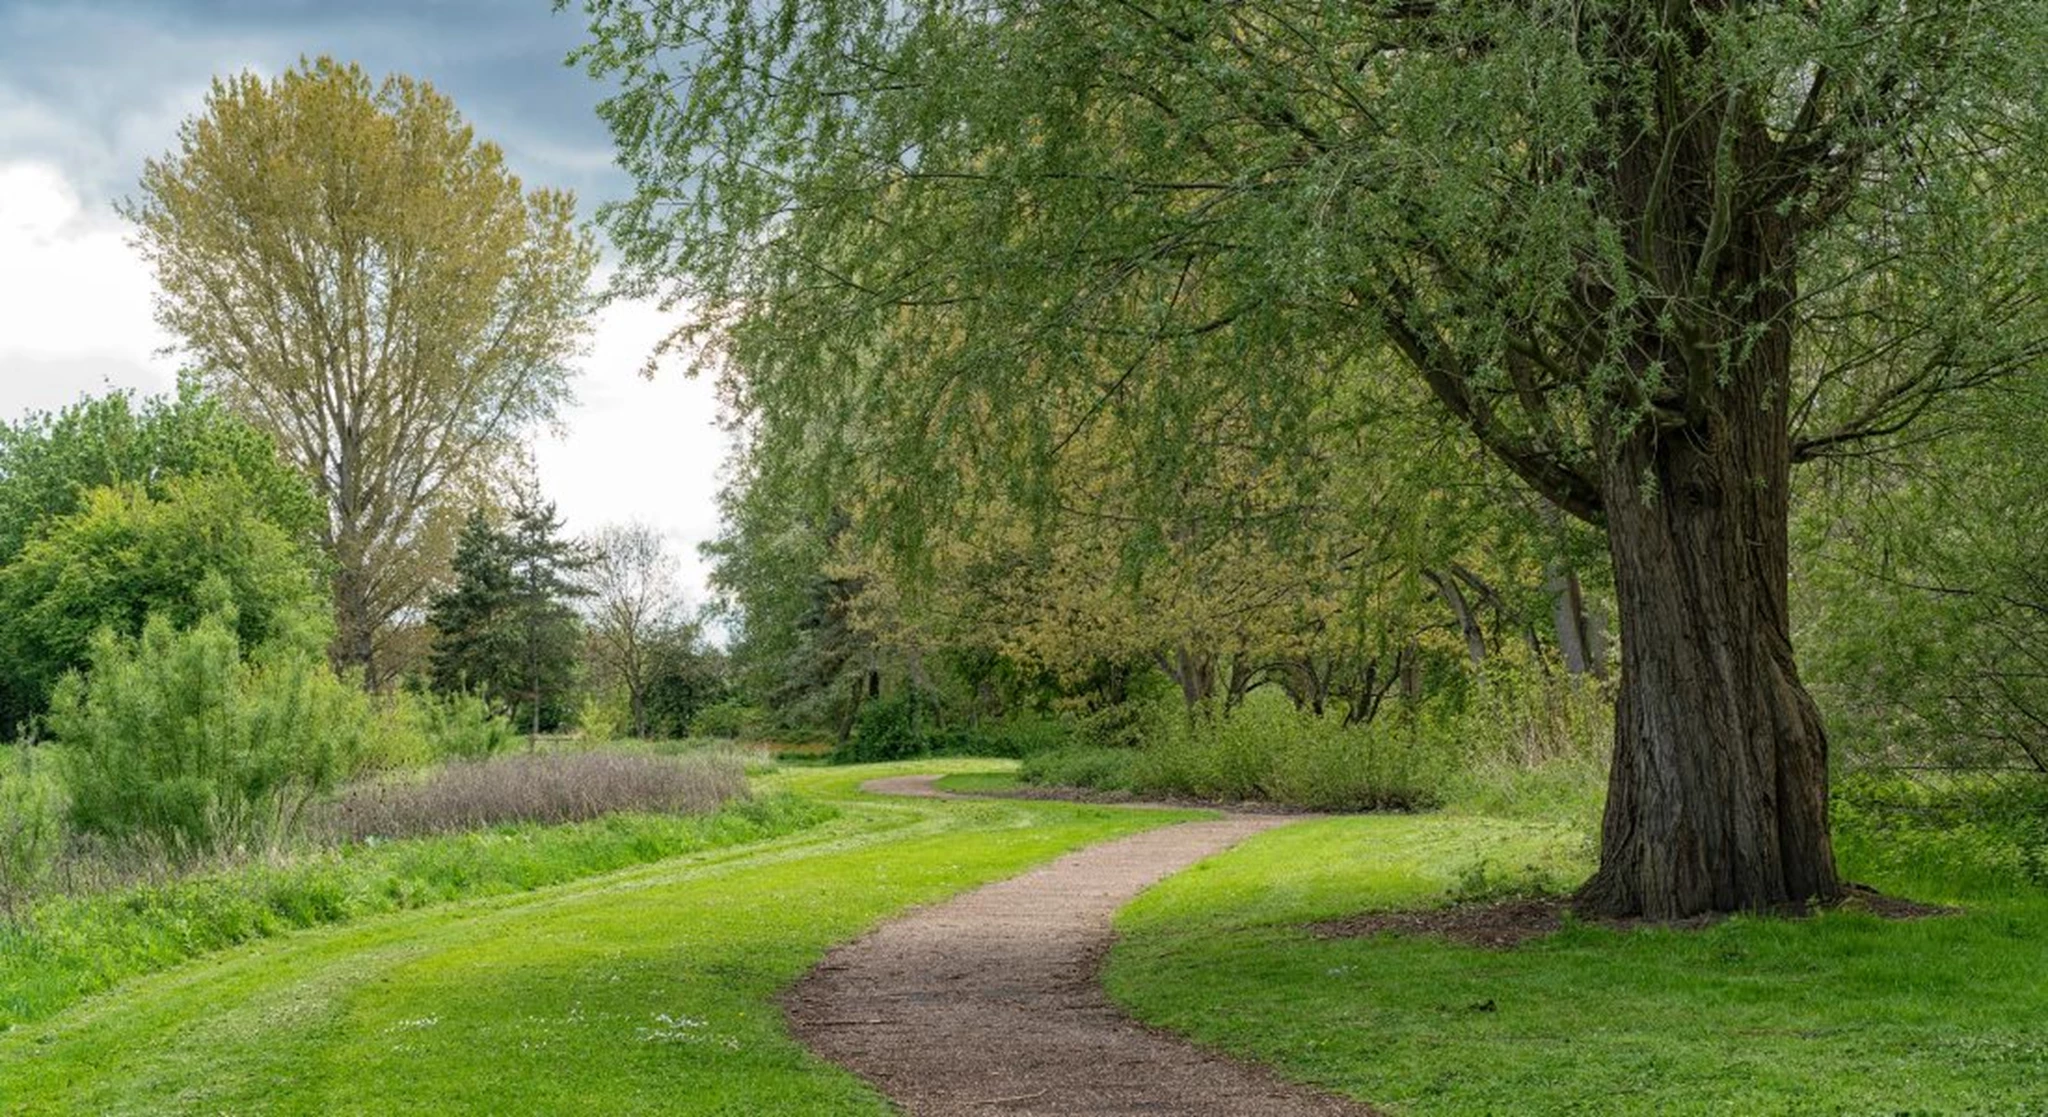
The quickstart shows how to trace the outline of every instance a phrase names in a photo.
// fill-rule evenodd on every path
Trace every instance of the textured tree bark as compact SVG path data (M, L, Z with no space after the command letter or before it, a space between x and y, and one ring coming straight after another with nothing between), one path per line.
M1828 829L1827 745L1822 722L1794 667L1787 600L1790 457L1784 406L1791 345L1780 329L1758 343L1741 375L1731 377L1724 406L1698 429L1661 430L1642 423L1609 456L1602 488L1622 623L1622 674L1600 868L1579 894L1578 905L1589 914L1673 919L1710 911L1752 910L1835 899L1840 892Z
M333 589L336 626L336 636L330 652L330 658L337 670L360 670L365 685L374 691L380 689L376 671L375 652L377 623L373 616L374 610L369 598L369 591L359 571L349 566L343 566L335 572Z
M1552 596L1553 627L1559 650L1567 672L1574 675L1597 674L1589 649L1589 643L1581 583L1575 571L1561 561L1553 565L1546 589Z

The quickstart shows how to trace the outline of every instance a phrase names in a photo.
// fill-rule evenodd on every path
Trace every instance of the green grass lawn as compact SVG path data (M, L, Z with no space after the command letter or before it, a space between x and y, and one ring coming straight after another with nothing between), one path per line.
M768 782L838 806L838 818L792 835L688 856L519 895L456 903L267 940L117 986L38 1023L0 1034L0 1113L601 1113L798 1114L887 1113L884 1101L854 1078L811 1057L786 1035L774 997L828 948L904 908L1014 873L1069 850L1192 816L1051 803L879 800L855 794L857 782L883 773L988 769L973 762L784 772Z
M1000 794L1017 790L1024 786L1013 771L989 771L956 773L942 777L937 783L939 789L959 794Z
M1320 941L1300 927L1366 909L1432 904L1479 879L1568 878L1588 854L1571 829L1462 817L1384 816L1317 820L1270 833L1163 883L1123 911L1106 979L1112 996L1141 1018L1400 1114L1739 1114L2048 1113L2048 897L1972 898L1968 914L1904 924L1844 912L1810 920L1736 919L1702 931L1614 931L1582 925L1508 952L1399 936Z
M766 840L820 824L836 814L831 805L786 794L769 794L707 814L622 813L572 825L513 824L459 833L307 851L276 864L259 862L156 884L76 896L51 896L38 903L26 923L0 923L0 1031L45 1017L104 987L245 942L395 911L425 908L454 901L523 892L688 854Z

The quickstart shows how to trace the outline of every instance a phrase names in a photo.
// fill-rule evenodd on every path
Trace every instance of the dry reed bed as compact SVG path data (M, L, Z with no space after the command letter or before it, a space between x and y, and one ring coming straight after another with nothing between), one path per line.
M740 756L719 752L666 756L605 751L522 754L448 763L416 781L389 781L353 786L319 809L312 830L330 840L347 842L454 832L515 823L556 824L583 821L618 812L708 813L747 794L747 778Z

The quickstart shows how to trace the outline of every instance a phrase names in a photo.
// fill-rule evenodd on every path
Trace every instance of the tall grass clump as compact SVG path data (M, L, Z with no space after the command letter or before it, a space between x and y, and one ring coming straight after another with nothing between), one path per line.
M321 809L319 829L337 840L392 839L526 823L555 824L585 821L620 812L706 814L749 794L744 760L735 752L707 750L679 757L598 750L513 755L451 762L418 779L369 782L350 787Z
M1176 729L1157 736L1138 752L1129 779L1134 790L1186 795L1215 800L1260 800L1317 810L1417 810L1439 804L1448 758L1427 739L1385 723L1346 727L1337 717L1318 717L1298 710L1279 692L1259 691L1228 716L1183 721Z
M244 658L231 609L222 609L181 631L161 616L151 617L133 640L103 630L92 643L89 673L69 675L54 692L48 723L58 747L72 824L79 832L119 842L155 843L191 855L276 843L292 834L309 804L351 770L374 721L366 695L334 675L318 649L301 640L274 640Z
M35 747L22 746L11 749L0 748L0 916L11 920L21 914L49 874L62 849L65 837L62 816L62 796L54 774Z
M2014 770L1996 771L1912 772L1865 767L1845 774L1836 780L1831 806L1837 858L1846 877L1919 897L1954 900L1993 899L2048 890L2048 774Z
M1488 663L1457 702L1445 702L1419 712L1417 732L1444 742L1460 758L1444 792L1447 806L1470 813L1504 817L1564 821L1589 834L1597 833L1604 802L1607 771L1613 745L1614 709L1612 697L1604 682L1502 657Z

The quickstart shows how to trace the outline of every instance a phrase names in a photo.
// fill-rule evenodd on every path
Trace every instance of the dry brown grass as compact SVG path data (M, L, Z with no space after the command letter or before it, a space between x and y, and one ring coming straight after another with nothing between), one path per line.
M372 783L349 788L319 810L313 829L331 840L389 839L468 830L512 823L556 824L588 820L619 811L706 813L747 794L746 774L739 756L708 753L672 757L609 751L515 754L447 764L417 781Z

